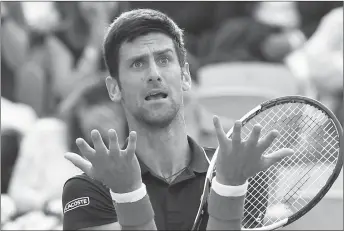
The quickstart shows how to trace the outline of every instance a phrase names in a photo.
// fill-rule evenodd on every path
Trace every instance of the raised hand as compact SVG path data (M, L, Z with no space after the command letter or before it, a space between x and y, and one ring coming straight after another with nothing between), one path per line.
M262 127L259 125L255 125L249 137L246 141L242 141L241 136L241 121L237 121L235 122L231 139L227 137L223 129L219 119L216 115L213 120L219 145L219 150L216 162L216 178L218 182L222 184L235 186L244 184L247 179L259 172L268 168L285 157L293 154L293 150L284 148L270 154L262 156L263 152L271 145L275 138L279 135L278 131L274 130L268 133L263 139L259 140L260 134Z
M110 188L114 193L125 193L133 191L140 188L142 182L141 171L137 158L135 154L137 137L136 132L130 132L128 145L125 150L121 150L118 143L118 138L115 130L110 129L108 133L109 137L109 150L105 145L100 134L97 130L92 130L91 135L92 141L94 145L94 149L90 147L84 139L79 138L75 141L81 153L86 159L75 153L66 153L65 158L72 162L76 166L84 172L90 177L101 182Z

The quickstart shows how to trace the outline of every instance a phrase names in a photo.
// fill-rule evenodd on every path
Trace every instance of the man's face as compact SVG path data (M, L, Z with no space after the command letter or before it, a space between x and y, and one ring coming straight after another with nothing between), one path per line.
M124 107L128 115L139 121L151 126L160 127L166 127L175 118L183 102L183 90L188 90L191 85L191 80L187 63L184 67L180 67L174 44L171 38L164 34L160 33L151 33L139 37L130 42L126 42L121 45L119 52L119 79L121 87L120 92L120 96Z

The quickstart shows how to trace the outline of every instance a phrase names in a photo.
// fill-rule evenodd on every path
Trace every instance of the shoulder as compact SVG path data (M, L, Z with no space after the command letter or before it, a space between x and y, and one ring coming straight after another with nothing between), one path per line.
M97 184L95 185L101 184L101 183L89 177L84 173L82 173L77 175L76 175L70 178L66 181L65 186L68 184L76 182L88 182L90 184Z
M90 178L86 174L82 174L73 177L67 180L63 188L62 202L64 215L63 224L64 229L73 230L107 224L117 221L117 217L109 189L100 182Z
M63 198L67 198L70 196L77 196L75 195L81 196L85 195L86 196L103 196L104 198L111 199L110 193L108 188L100 182L93 179L92 179L85 174L81 174L75 176L68 179L64 185L63 190Z

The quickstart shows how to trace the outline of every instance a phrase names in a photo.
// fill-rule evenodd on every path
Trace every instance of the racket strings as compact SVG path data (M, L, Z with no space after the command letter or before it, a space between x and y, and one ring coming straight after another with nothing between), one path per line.
M261 137L265 136L273 129L278 130L281 134L266 151L263 155L279 150L281 148L292 148L294 151L294 155L284 159L267 170L258 174L250 179L250 184L245 203L245 209L243 223L243 228L254 228L271 224L287 217L303 208L320 190L325 184L335 167L339 152L338 136L333 122L321 111L312 106L300 103L286 103L271 108L259 114L247 122L242 129L242 137L245 141L249 136L254 125L258 123L262 125Z

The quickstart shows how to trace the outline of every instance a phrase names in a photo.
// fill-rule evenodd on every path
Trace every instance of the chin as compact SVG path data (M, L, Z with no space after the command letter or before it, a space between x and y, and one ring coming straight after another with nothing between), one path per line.
M176 105L168 107L163 107L158 109L154 109L150 108L150 110L145 110L145 112L140 114L140 119L141 121L149 126L154 127L163 128L169 126L176 117L179 111L179 107L176 107Z

